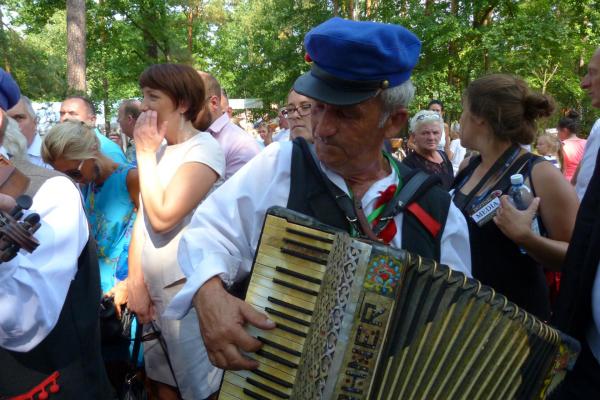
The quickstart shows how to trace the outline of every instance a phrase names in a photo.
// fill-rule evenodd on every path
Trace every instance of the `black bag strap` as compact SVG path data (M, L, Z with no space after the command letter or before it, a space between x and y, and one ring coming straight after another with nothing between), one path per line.
M166 343L163 336L161 331L157 328L153 320L150 325L151 329L156 335L156 337L165 355L169 369L171 373L175 383L178 393L178 398L181 399L181 393L176 376L175 375L169 355Z
M441 183L439 176L427 174L426 172L419 170L412 170L410 173L403 177L404 185L401 189L392 199L384 209L378 222L374 228L374 233L379 234L384 228L388 221L405 210L408 205L416 201L432 187Z

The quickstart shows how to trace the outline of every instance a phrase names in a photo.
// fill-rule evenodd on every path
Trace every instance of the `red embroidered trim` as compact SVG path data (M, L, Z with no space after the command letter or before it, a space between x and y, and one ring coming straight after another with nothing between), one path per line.
M49 391L52 395L56 393L61 389L57 382L60 375L58 371L56 371L45 379L40 383L28 392L24 394L9 398L9 400L34 400L34 396L39 393L38 399L43 400L48 399L49 395L45 388L50 385Z
M409 210L429 232L435 239L439 233L441 229L441 224L432 217L417 203L413 202L407 206L407 210Z

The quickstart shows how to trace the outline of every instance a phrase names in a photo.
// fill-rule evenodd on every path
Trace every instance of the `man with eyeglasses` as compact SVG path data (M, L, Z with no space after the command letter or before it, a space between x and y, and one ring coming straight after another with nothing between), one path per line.
M229 116L222 107L221 101L222 91L220 84L215 77L206 72L199 72L204 83L207 96L206 103L204 107L197 116L194 127L202 131L208 131L219 143L225 156L226 166L225 174L223 178L227 180L251 159L260 152L260 148L254 139L230 120Z
M287 105L281 111L282 116L287 119L290 131L290 137L292 140L298 137L303 137L308 142L313 143L311 120L312 106L315 102L313 100L296 92L292 89L288 94Z
M26 177L21 190L33 197L31 210L39 214L41 227L33 234L40 244L32 253L20 252L11 260L0 264L0 398L99 399L113 399L112 392L101 357L98 318L98 305L101 297L98 262L94 242L90 237L87 221L79 192L73 183L60 173L28 164L14 164L25 167L18 170ZM0 145L4 136L5 111L13 107L20 99L20 90L10 75L0 68ZM0 202L5 210L15 201L5 194L0 194ZM5 182L0 182L0 188L4 188Z
M178 259L187 279L186 285L172 301L165 315L177 318L184 316L193 305L199 317L201 330L211 362L218 367L229 369L254 369L258 363L243 356L240 351L256 351L262 344L243 330L246 323L261 329L274 329L274 323L247 303L227 293L224 287L242 281L249 273L267 209L272 206L282 206L314 217L321 222L367 237L377 234L363 216L373 214L381 205L389 203L390 216L383 221L377 240L433 258L470 276L470 249L466 221L450 200L448 193L438 186L428 186L417 202L435 223L430 224L409 212L397 213L391 194L408 181L410 171L381 151L384 139L397 133L407 121L407 108L415 90L409 76L419 57L420 40L402 26L332 18L310 31L305 38L306 57L312 60L311 70L295 80L294 91L312 99L312 132L315 144L314 149L301 138L285 143L273 143L203 202L198 208L179 246ZM338 200L347 204L359 218L349 218L348 207L342 207Z

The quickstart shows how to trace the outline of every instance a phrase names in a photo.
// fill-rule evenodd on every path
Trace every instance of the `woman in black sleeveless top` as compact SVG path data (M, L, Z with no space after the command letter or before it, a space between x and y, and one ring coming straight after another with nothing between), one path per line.
M413 116L410 122L410 131L414 141L415 147L415 151L408 154L402 162L410 168L421 170L429 174L439 176L445 190L449 190L452 185L454 178L453 168L451 162L445 153L437 148L440 142L443 129L443 121L440 115L434 111L422 110Z
M536 134L536 118L550 115L555 107L548 96L531 92L523 80L507 75L489 75L472 82L467 89L463 102L463 113L461 117L461 141L465 147L478 151L480 155L464 162L454 182L454 202L463 213L469 226L473 276L505 296L519 306L545 320L550 317L550 304L543 268L558 270L562 264L573 229L578 203L574 189L550 163L523 150L519 144L531 144ZM510 187L510 175L521 173L537 198L527 210L519 211L512 206L505 195ZM531 221L536 212L543 235L535 234L531 228Z

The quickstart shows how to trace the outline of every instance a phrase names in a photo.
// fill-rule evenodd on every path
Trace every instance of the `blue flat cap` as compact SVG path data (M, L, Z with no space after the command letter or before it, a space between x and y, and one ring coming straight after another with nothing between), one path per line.
M304 43L309 61L313 62L311 70L298 78L294 84L294 90L299 93L325 103L336 105L350 105L360 103L376 95L380 90L397 86L408 80L418 60L421 47L421 42L413 33L401 26L367 21L353 21L334 17L312 29L305 37Z
M1 68L0 69L0 109L8 110L15 106L18 102L20 98L20 91L18 86L14 80L11 75Z

